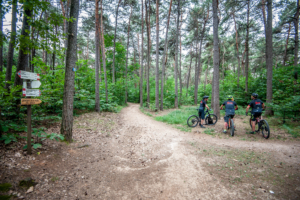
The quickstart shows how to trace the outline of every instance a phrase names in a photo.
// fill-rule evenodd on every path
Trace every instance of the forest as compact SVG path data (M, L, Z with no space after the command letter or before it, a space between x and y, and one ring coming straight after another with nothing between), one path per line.
M33 106L33 125L38 124L40 120L48 120L57 119L61 120L60 134L68 141L72 141L73 116L83 111L114 112L129 102L138 103L143 107L156 111L188 105L198 105L204 95L208 95L215 114L220 117L220 105L228 94L233 95L238 105L244 107L249 103L251 94L255 92L267 105L266 115L280 114L284 111L300 111L299 50L299 0L181 0L157 1L145 0L97 0L93 1L85 0L1 0L0 16L0 97L1 112L0 119L0 133L15 133L26 130L26 106L19 106L22 95L22 81L16 72L23 70L40 74L41 83L41 96L37 97L43 103ZM62 137L58 134L50 137ZM15 136L11 136L13 141Z

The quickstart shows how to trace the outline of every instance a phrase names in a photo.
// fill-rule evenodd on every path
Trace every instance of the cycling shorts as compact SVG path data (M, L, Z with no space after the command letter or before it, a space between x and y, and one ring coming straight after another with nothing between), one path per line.
M203 120L204 120L205 116L205 112L204 109L200 109L198 113L199 114L199 118Z
M235 115L227 115L225 116L224 117L224 122L227 122L227 124L229 120L229 116L233 119Z
M256 118L262 117L261 116L262 113L261 112L259 113L253 113L251 120L252 121L256 121Z

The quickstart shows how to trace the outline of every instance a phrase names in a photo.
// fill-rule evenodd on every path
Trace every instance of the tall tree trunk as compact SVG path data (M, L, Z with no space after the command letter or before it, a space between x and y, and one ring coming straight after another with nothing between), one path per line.
M266 101L267 103L271 103L272 101L272 79L273 61L273 54L272 50L273 46L272 41L272 0L267 0L267 19L266 39L266 56L267 74L267 92ZM273 115L273 111L267 108L266 115Z
M198 67L198 38L196 41L196 54L195 58L196 56L195 69L195 75L194 79L195 77L194 86L195 84L194 93L194 104L197 105L198 103L198 78L199 74ZM198 26L197 28L197 39L198 37Z
M101 45L102 49L101 53L102 51L102 57L103 69L105 84L105 91L106 103L108 103L108 90L107 81L106 64L105 47L104 35L104 31L103 16L103 0L100 0L101 16L101 22L100 20L101 26L101 33L100 31L101 36L101 40L102 44ZM127 77L127 73L126 71L126 75ZM127 94L127 91L126 92Z
M242 75L245 76L245 63L244 59L246 52L246 46L245 44L245 49L243 53L241 58L242 66L241 67Z
M2 0L0 2L0 70L2 73L3 69L3 9Z
M190 64L188 72L187 83L187 85L186 98L188 94L189 84L190 74L191 70L192 58L192 49L190 52Z
M174 75L175 79L175 108L178 108L178 75L177 71L178 67L178 51L179 37L178 39L179 35L179 24L180 10L181 12L180 5L180 0L178 0L177 11L177 22L176 37L175 54L175 71L174 69L175 77Z
M207 68L206 67L205 78L204 87L204 91L206 91L207 80L209 67L210 61L211 59L211 55L208 59Z
M291 28L291 21L289 24L288 33L286 41L285 50L283 62L283 66L285 66L287 59L287 50L289 39L290 32Z
M144 51L144 47L143 43L144 37L144 11L143 0L141 0L142 8L142 19L141 24L142 22L141 26L142 30L140 31L142 31L141 35L142 33L141 40L141 59L140 57L141 62L141 66L140 81L140 107L143 107L143 65Z
M165 41L164 48L164 52L162 60L162 66L161 83L161 95L160 110L163 110L163 100L164 94L163 96L164 90L164 77L165 73L166 59L167 50L168 38L168 32L169 28L170 16L172 5L172 0L170 0L170 4L169 8L167 24L166 30Z
M299 0L297 0L297 10L294 17L294 21L295 35L295 41L294 58L294 67L295 75L295 79L297 79L297 71L295 70L298 63L298 57L299 41L299 15L300 5Z
M182 71L181 62L182 64L181 59L182 51L181 36L181 29L183 21L182 20L182 11L181 14L181 21L179 29L179 33L180 41L179 39L180 49L179 64L179 74L180 90L180 94L179 103L181 106L182 102L182 86L183 88L182 83Z
M238 33L236 24L235 15L234 13L232 14L234 21L236 36L236 53L238 61L238 67L237 71L238 73L237 82L237 86L239 89L239 85L240 71L240 59L239 52Z
M156 0L156 62L155 79L155 106L156 110L159 110L159 0Z
M25 70L30 71L29 67L28 63L29 65L29 44L24 41L23 42L21 39L20 44L18 59L17 68L17 72L20 70ZM29 21L32 16L32 9L30 6L32 5L24 5L24 11L22 28L21 32L21 36L25 38L28 37L29 37L30 30L30 26ZM21 79L17 74L15 75L14 84L15 86L23 84Z
M205 18L204 16L204 21L201 33L200 39L199 52L198 67L197 66L198 70L197 81L195 83L195 94L198 94L198 85L199 85L201 81L202 65L201 57L202 53L202 48L203 40L205 32L207 20L209 19L209 8L207 8L207 14Z
M148 10L147 6L147 2L145 1L146 18L147 32L147 42L148 40L147 48L147 78L146 76L147 82L147 107L151 106L150 105L150 89L149 80L150 64L150 48L151 50L150 41L150 36L151 38L150 33L150 12ZM149 9L150 11L150 8Z
M76 46L77 42L77 29L79 10L79 0L71 0L70 13L70 17L76 20L69 22L68 33L68 47L66 51L66 58L65 77L63 103L61 130L60 133L64 135L67 142L72 142L73 115L73 111L74 79L75 74L72 69L76 67L76 60L77 55L76 50L77 50Z
M10 39L8 51L7 58L6 77L5 75L6 87L8 89L10 84L7 82L11 81L12 71L13 60L15 44L16 42L16 23L17 17L16 19L17 11L17 5L18 1L17 0L13 0L12 3L12 13L11 30Z
M262 7L263 21L265 33L266 35L266 25L267 27L266 22L267 24L266 20L265 5L265 0L262 0L261 3L262 3Z
M95 110L96 112L100 112L100 102L99 85L99 71L100 59L99 57L100 51L99 44L100 46L99 35L99 1L101 0L95 0Z
M87 62L89 58L89 33L88 31L87 42L87 44L86 57Z
M248 80L249 64L249 27L250 25L249 21L250 7L250 0L247 0L247 20L246 37L245 45L246 51L246 59L245 76L245 92L247 96L248 90Z
M214 72L213 76L214 86L214 99L213 103L214 113L215 114L220 118L219 99L219 56L219 46L218 27L219 23L218 20L218 16L217 12L218 6L218 0L213 0L213 37L214 55L213 60Z
M112 80L114 84L115 82L115 50L116 34L117 27L118 17L118 12L121 1L122 0L119 0L116 11L115 25L114 36L114 44L113 55L113 59L112 74Z
M127 79L128 63L128 58L129 44L129 40L130 28L130 24L132 13L132 7L131 5L131 10L128 23L127 39L127 46L126 57L126 61L125 76L125 83L126 81L125 86L125 105L127 102L127 94L128 96L127 91L128 88L127 83Z

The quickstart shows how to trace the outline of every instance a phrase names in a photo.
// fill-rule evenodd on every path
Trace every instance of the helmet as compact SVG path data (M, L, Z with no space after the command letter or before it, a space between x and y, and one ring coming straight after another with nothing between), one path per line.
M228 95L227 98L228 99L233 99L233 96L232 95Z
M204 96L203 99L205 99L209 98L209 96Z
M252 95L251 96L255 98L259 97L258 96L258 94L256 93L252 93Z

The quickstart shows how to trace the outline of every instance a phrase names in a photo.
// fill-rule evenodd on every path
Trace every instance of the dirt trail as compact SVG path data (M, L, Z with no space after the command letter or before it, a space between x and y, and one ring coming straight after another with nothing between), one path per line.
M234 139L220 139L204 134L198 134L204 130L196 128L190 133L185 133L145 115L139 109L139 104L129 104L129 106L123 109L120 114L114 114L100 115L96 113L82 115L76 119L74 130L74 138L76 142L69 145L61 144L55 147L57 151L43 155L23 158L27 163L31 162L31 171L20 174L20 170L9 172L6 175L2 173L1 178L9 179L18 176L15 180L30 176L39 182L33 193L24 194L25 199L129 199L230 199L281 199L288 193L290 199L300 198L299 177L300 142L252 141L241 141ZM219 152L232 153L242 150L253 153L246 156L255 159L261 156L252 152L268 152L269 156L274 157L274 162L281 161L290 168L286 170L280 166L278 173L285 175L289 169L294 170L284 180L287 187L292 187L289 191L283 188L279 193L277 186L272 187L269 181L256 178L262 170L253 164L238 162L239 157L225 158L219 156ZM240 163L238 176L227 171L233 170L235 162ZM256 159L257 164L262 167L266 166L266 159L262 160ZM256 169L255 173L240 175L246 171ZM235 182L243 177L248 176L247 181ZM269 192L273 187L277 190L274 195ZM106 124L105 128L99 129L101 123ZM80 148L83 144L88 144L88 147ZM269 166L273 167L273 160ZM218 172L223 169L227 170Z

